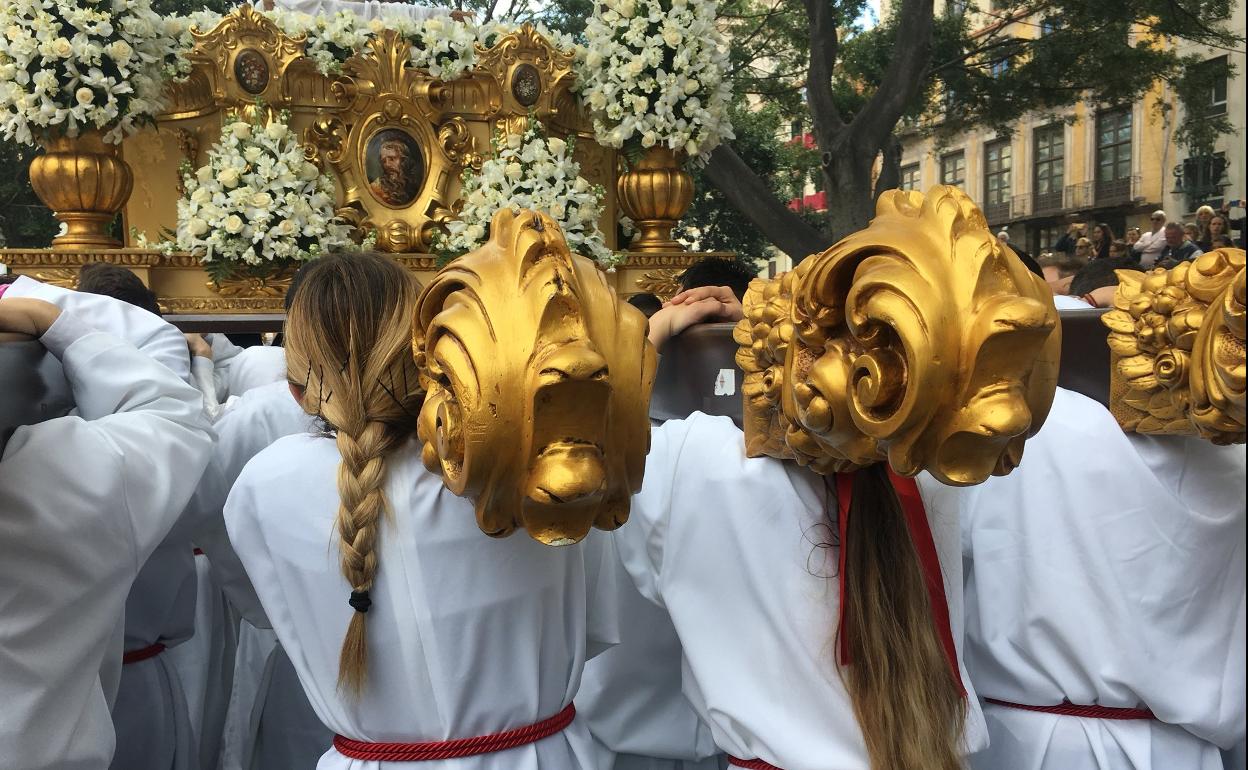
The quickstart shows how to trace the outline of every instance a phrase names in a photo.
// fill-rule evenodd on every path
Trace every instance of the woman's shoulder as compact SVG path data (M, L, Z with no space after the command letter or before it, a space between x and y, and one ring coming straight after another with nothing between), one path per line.
M332 437L316 434L301 433L280 437L253 457L243 469L234 486L236 492L241 489L250 490L254 496L269 493L289 495L292 490L307 489L311 483L328 477L332 481L335 477L339 457L336 444Z

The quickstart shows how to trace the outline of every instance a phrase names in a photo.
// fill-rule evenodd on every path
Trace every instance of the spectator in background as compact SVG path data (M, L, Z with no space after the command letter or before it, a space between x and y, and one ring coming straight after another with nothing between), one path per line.
M1198 243L1207 237L1209 222L1215 214L1214 209L1208 205L1202 205L1197 210L1195 215L1196 219L1195 226L1196 224L1198 232L1197 237L1191 239Z
M1214 215L1209 219L1202 238L1196 242L1202 251L1210 251L1219 247L1214 245L1215 240L1223 236L1229 238L1230 229L1228 218L1224 215L1219 213Z
M1068 295L1074 278L1086 264L1087 262L1062 253L1049 253L1041 256L1039 261L1044 279L1055 295Z
M662 300L657 296L651 293L640 293L628 297L627 302L637 308L648 318L654 315L663 305Z
M1220 212L1227 217L1227 220L1230 230L1236 230L1240 233L1238 240L1232 239L1233 243L1237 243L1238 247L1248 249L1248 217L1242 216L1237 219L1230 218L1230 209L1235 208L1243 210L1245 207L1245 201L1241 199L1228 201L1221 206Z
M729 286L739 301L743 300L745 292L751 280L757 276L757 271L751 269L742 262L737 260L717 257L707 257L700 260L683 272L679 279L682 291L708 286Z
M1073 255L1075 258L1086 262L1096 257L1093 249L1092 242L1087 237L1081 237L1076 242Z
M1062 252L1068 254L1074 254L1079 240L1086 237L1087 233L1087 229L1086 224L1079 222L1072 222L1068 227L1067 231L1052 247L1052 252Z
M1110 244L1108 257L1120 259L1130 257L1130 248L1126 241L1122 240L1115 240Z
M1170 222L1164 227L1165 245L1155 264L1168 269L1173 267L1182 261L1193 259L1203 253L1200 248L1187 237L1184 226L1177 222Z
M1095 224L1092 228L1090 236L1094 254L1094 258L1102 259L1110 257L1110 247L1116 238L1112 228L1107 224L1103 222Z
M997 233L996 237L1001 243L1005 245L1009 245L1010 241L1010 237L1008 231L1003 229Z
M1184 223L1183 226L1184 235L1187 240L1193 243L1197 243L1201 240L1202 234L1201 228L1196 223Z
M1164 227L1166 222L1166 212L1157 209L1150 217L1150 232L1143 234L1133 248L1133 253L1137 255L1141 266L1145 268L1152 267L1165 247Z
M1125 241L1129 247L1133 247L1137 244L1141 237L1141 232L1139 227L1131 227L1126 230L1125 237Z

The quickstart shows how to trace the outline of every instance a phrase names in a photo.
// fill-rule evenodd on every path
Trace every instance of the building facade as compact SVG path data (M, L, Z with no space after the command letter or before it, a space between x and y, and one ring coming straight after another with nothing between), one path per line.
M1174 135L1185 108L1168 86L1159 83L1131 106L1110 108L1080 102L1065 115L1025 117L1008 136L986 129L973 129L939 142L915 128L903 133L902 188L923 190L940 183L960 186L980 205L994 230L1007 230L1013 242L1036 254L1049 248L1073 221L1107 223L1120 238L1128 226L1147 229L1150 212L1163 208L1171 220L1192 221L1196 207L1207 202L1213 206L1248 197L1248 170L1245 166L1245 57L1243 53L1178 43L1181 54L1198 54L1222 74L1209 96L1205 114L1227 114L1234 127L1233 133L1219 138L1213 155L1194 158L1176 144ZM1043 33L1043 25L1025 21L1008 31L1020 37ZM1231 28L1245 28L1244 1L1236 0Z

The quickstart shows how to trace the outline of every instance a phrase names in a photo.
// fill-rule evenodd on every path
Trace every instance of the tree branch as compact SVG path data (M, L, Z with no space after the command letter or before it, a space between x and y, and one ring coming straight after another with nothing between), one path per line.
M720 145L712 153L704 172L705 177L727 198L731 205L744 215L781 251L787 254L796 262L810 254L817 253L830 245L831 241L826 235L813 227L777 199L767 182L760 177L727 145Z
M907 107L925 83L923 75L930 61L932 37L934 27L933 0L905 0L897 13L899 19L893 49L894 53L881 79L882 86L859 112L851 124L851 145L858 145L860 140L882 143L884 138L890 134Z
M835 16L830 3L825 0L805 0L807 15L811 29L810 64L806 83L807 97L817 135L826 132L828 137L846 125L835 105L832 88L832 74L838 56L839 42ZM820 146L825 152L830 148L824 144L824 136L820 136ZM933 0L921 0L930 6Z

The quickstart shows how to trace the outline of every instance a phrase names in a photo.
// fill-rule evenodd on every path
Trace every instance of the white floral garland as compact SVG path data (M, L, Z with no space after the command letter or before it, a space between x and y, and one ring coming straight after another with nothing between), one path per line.
M707 154L723 140L733 138L728 110L732 90L724 75L728 67L728 45L715 23L717 4L714 0L598 0L586 26L587 47L578 68L581 97L594 112L597 141L604 146L619 148L628 144L643 147L663 146L684 152L690 157Z
M435 250L444 256L457 256L480 247L489 237L488 227L496 212L504 208L537 210L547 214L559 223L571 250L596 260L605 267L612 267L619 259L607 246L598 225L602 212L603 187L591 184L580 175L580 165L573 159L574 141L545 136L538 120L530 119L524 134L499 135L494 138L495 155L484 162L479 172L465 170L461 195L464 204L458 219L447 224L447 234L436 239Z
M231 263L250 265L309 260L325 251L349 245L349 228L334 219L335 185L331 177L320 172L317 166L305 160L303 147L295 133L286 126L286 114L266 125L236 119L224 125L221 138L208 152L208 163L193 173L184 173L185 195L178 203L177 248L198 255L204 264Z
M97 3L74 0L6 0L0 4L0 132L7 139L30 145L43 135L63 134L73 138L86 130L103 130L105 140L116 144L143 123L151 120L162 109L163 69L175 50L175 41L168 34L164 20L152 11L149 0L131 0Z

